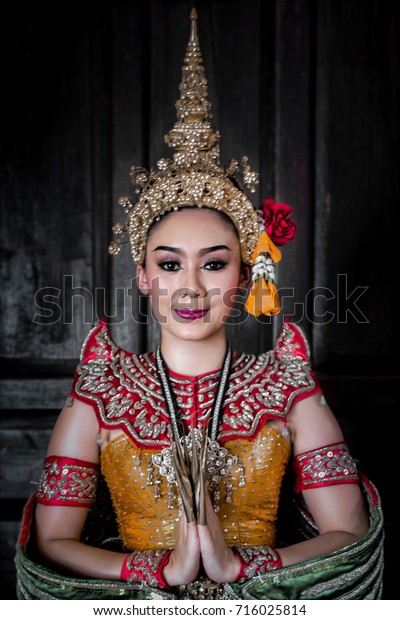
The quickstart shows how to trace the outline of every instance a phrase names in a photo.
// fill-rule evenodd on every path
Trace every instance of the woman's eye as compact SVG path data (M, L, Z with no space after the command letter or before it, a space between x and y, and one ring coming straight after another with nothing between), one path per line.
M176 261L164 261L159 264L159 265L163 270L168 271L177 271L181 268L179 263Z
M222 269L226 264L224 261L218 260L214 260L212 261L208 261L204 266L204 268L208 270L215 271Z

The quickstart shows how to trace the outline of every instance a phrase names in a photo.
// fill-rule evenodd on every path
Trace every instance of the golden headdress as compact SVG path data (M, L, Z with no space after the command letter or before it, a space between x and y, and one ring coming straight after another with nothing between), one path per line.
M173 159L163 158L157 162L157 170L147 170L135 166L131 168L131 177L138 198L136 202L130 196L120 197L119 204L124 208L126 216L124 224L117 223L112 227L117 239L109 244L109 254L118 255L122 243L128 235L133 261L138 265L143 265L148 232L152 224L165 214L183 207L205 207L218 210L226 214L234 224L238 234L243 262L248 265L253 265L253 286L246 307L251 314L272 313L279 312L276 290L265 308L265 295L270 293L273 274L270 265L272 253L278 261L281 254L268 237L267 248L265 244L265 229L262 219L243 189L254 192L258 181L258 174L251 170L246 156L241 161L231 160L225 168L220 163L219 132L213 130L210 120L211 104L207 98L207 85L197 32L197 14L194 8L190 15L191 24L189 40L183 64L180 97L176 103L177 119L173 128L163 139L174 150ZM265 282L265 286L254 288L260 278ZM261 306L256 300L256 293L263 298Z

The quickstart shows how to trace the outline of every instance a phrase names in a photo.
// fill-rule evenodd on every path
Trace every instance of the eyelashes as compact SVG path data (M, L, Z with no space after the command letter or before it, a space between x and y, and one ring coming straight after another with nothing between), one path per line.
M169 271L171 272L178 271L182 268L179 262L170 260L164 260L166 261L162 261L158 262L158 266L165 271Z
M165 271L171 272L175 272L179 271L183 268L180 262L175 260L162 260L157 263L160 268ZM210 259L200 267L208 271L218 271L222 269L227 265L226 261L219 259Z
M219 259L213 259L215 260L210 259L205 263L204 268L209 271L218 271L224 268L227 264L227 262Z

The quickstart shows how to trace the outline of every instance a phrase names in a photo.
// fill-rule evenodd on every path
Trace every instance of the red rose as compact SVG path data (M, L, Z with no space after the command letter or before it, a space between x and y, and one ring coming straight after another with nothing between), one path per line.
M267 233L271 239L277 246L284 245L295 237L296 225L290 217L293 211L291 207L281 202L277 203L270 197L263 202L262 207L265 228Z

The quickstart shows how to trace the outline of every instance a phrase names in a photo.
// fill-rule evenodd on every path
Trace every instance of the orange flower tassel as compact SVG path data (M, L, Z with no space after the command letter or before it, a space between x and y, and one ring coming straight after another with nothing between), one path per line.
M262 314L269 315L273 315L279 313L281 309L278 295L276 287L274 283L274 269L273 264L281 261L281 252L272 241L266 231L262 230L252 257L253 261L253 265L252 270L253 274L252 278L253 282L245 305L245 310L250 314L257 317Z
M279 298L275 284L261 276L252 284L245 306L245 310L250 314L257 317L262 314L269 315L273 315L279 313L281 309Z

